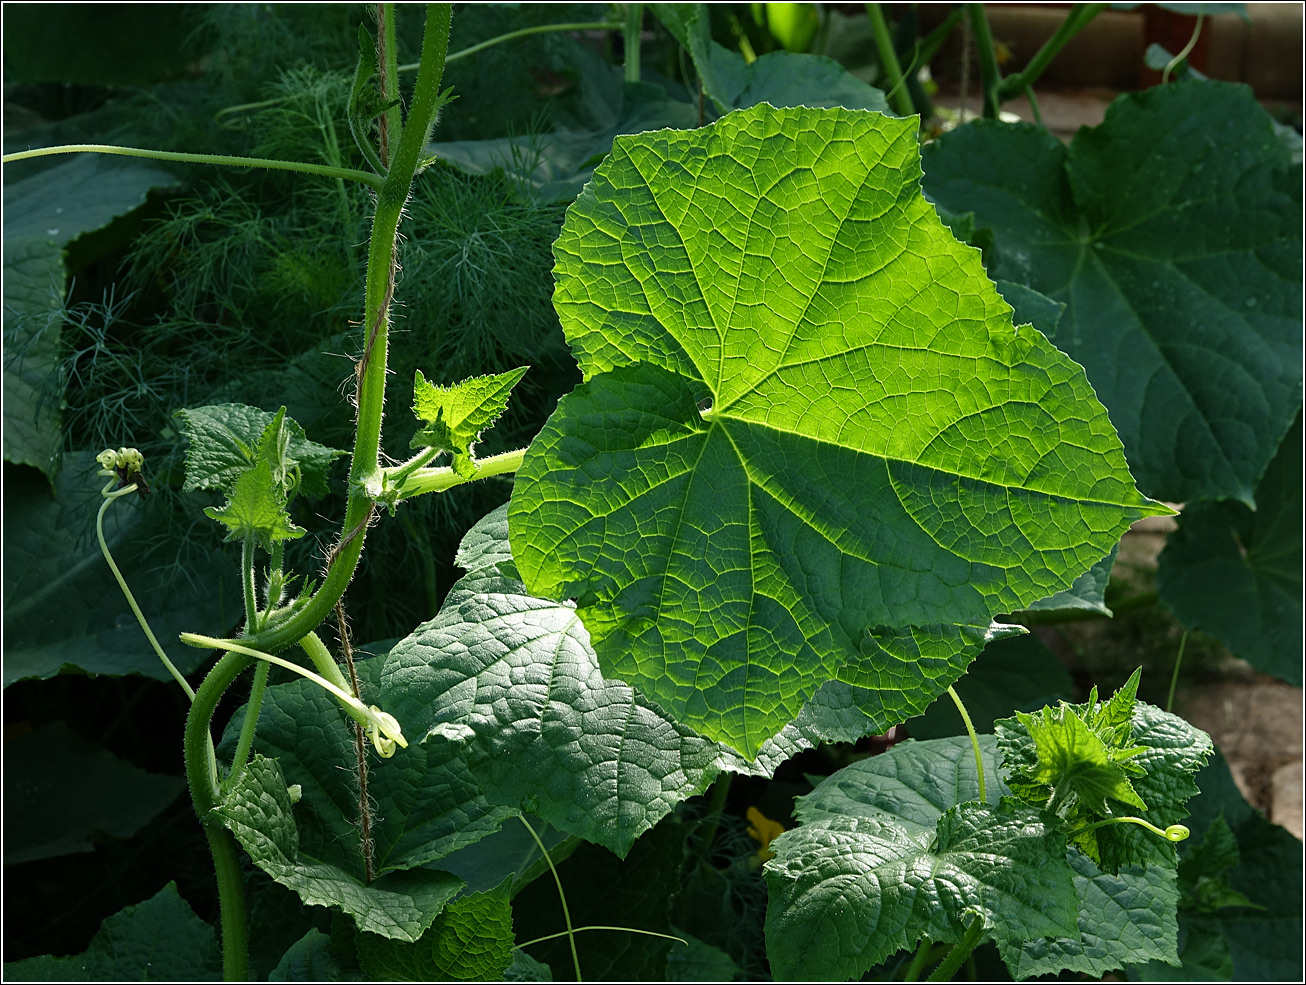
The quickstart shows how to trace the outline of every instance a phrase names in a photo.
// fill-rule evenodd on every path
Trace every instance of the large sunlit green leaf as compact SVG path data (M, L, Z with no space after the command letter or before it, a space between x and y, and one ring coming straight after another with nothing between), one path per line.
M1302 681L1302 585L1303 542L1302 430L1300 415L1257 485L1255 512L1236 502L1198 503L1186 508L1158 561L1158 590L1162 599L1185 625L1203 630L1220 638L1234 654L1247 660L1257 668L1299 686Z
M623 682L604 680L588 634L571 603L532 598L521 583L510 554L506 505L485 516L464 538L457 559L469 572L450 592L439 614L389 651L383 673L381 701L413 735L448 727L468 727L474 734L466 753L480 785L492 802L536 813L551 824L625 855L636 838L687 797L700 793L721 769L769 775L789 756L825 741L852 741L881 732L917 711L962 671L986 639L1006 629L979 634L969 647L950 647L953 634L912 631L880 639L881 675L862 688L843 681L829 681L807 703L794 721L765 743L751 765L729 747L703 738Z
M636 685L674 717L752 757L827 680L875 653L871 632L951 624L986 632L993 617L1063 590L1108 552L1133 519L1166 511L1136 493L1117 438L1080 369L1031 328L1016 328L973 250L958 243L919 192L919 157L913 124L873 113L759 106L692 132L665 131L621 139L570 212L557 244L555 306L587 382L564 399L529 451L517 478L510 513L514 555L526 586L537 596L575 600L606 675Z
M1302 402L1302 228L1301 173L1249 89L1224 83L1191 81L1119 96L1100 127L1081 129L1068 148L1043 128L977 120L925 148L925 191L951 212L974 212L976 223L994 229L997 248L993 276L1024 283L1067 305L1053 340L1084 367L1118 429L1141 488L1154 497L1177 501L1233 498L1253 506L1255 486Z

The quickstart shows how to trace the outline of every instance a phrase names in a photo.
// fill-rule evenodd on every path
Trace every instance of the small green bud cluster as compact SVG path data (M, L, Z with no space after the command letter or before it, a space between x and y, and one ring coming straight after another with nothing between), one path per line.
M149 493L149 489L141 474L143 467L143 454L136 448L120 447L117 451L107 448L95 457L101 468L100 475L110 477L117 476L120 490L134 484L142 497Z

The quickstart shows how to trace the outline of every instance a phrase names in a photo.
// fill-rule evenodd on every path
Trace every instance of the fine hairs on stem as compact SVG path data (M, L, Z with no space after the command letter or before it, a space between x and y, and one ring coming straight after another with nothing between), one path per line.
M370 883L374 877L374 847L371 835L372 816L368 790L367 740L363 724L355 720L354 725L359 793L360 850L363 859L366 883ZM337 601L335 608L338 633L354 697L362 701L343 604Z

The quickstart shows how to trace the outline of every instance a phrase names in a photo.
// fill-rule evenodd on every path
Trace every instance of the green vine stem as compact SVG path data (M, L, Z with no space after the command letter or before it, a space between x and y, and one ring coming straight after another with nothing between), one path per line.
M570 931L563 931L543 936L520 944L514 945L513 950L519 950L540 943L566 936L570 933L575 934L588 931L611 931L631 933L672 940L688 946L688 942L684 939L677 936L636 928L602 925L589 925L574 928Z
M880 3L866 3L865 7L877 52L888 83L890 84L890 96L896 111L902 116L910 116L914 111L910 95L902 85L904 78L882 10Z
M255 585L254 562L254 543L252 538L246 537L242 543L241 567L242 571L242 585L246 619L246 635L252 635L259 627L257 600Z
M638 83L641 76L640 35L643 19L643 3L628 3L626 7L626 13L623 32L625 65L624 66L624 78L627 83Z
M1202 28L1204 16L1204 10L1199 10L1193 32L1185 46L1168 62L1162 72L1160 83L1162 85L1167 84L1171 73L1194 49L1199 39Z
M980 802L987 802L984 771L982 757L977 735L970 717L963 703L953 687L949 686L947 690L958 710L963 720L972 745L977 769L978 794Z
M262 703L269 676L271 664L267 662L259 662L255 669L245 716L232 762L229 775L232 779L241 772L247 763L252 747Z
M445 64L450 64L496 45L528 36L545 33L597 30L622 30L625 22L613 21L595 21L593 22L574 22L533 26L516 30L497 36L447 55ZM420 63L410 63L398 67L398 71L402 73L416 70Z
M373 173L352 169L300 162L238 156L172 152L99 144L71 144L22 151L4 155L0 159L4 164L36 158L64 154L91 153L142 158L155 160L289 171L358 181L380 190L384 180Z
M519 819L526 828L539 848L552 874L559 893L566 930L556 936L567 936L569 943L577 982L583 982L575 941L575 935L576 931L572 924L564 890L559 875L548 851L536 832L524 816L518 815Z
M1136 824L1143 827L1159 837L1173 843L1184 841L1190 836L1190 829L1183 824L1173 824L1163 829L1141 818L1134 816L1120 816L1106 819L1077 828L1069 836L1073 838L1108 825L1126 823Z
M249 980L247 921L239 848L233 836L211 812L219 803L220 793L215 768L210 757L211 743L210 725L218 703L229 686L253 661L243 653L229 652L221 657L197 690L186 721L183 746L185 770L193 804L209 843L218 885L224 981L245 981Z
M1002 81L994 50L991 32L982 3L969 3L967 9L973 33L977 57L980 64L983 116L995 120L999 114L999 87Z
M1003 101L1013 98L1030 89L1059 52L1100 13L1110 6L1106 3L1076 3L1051 37L1047 40L1021 72L1002 80L998 92L998 98Z
M155 652L170 674L182 688L193 703L196 692L164 652L114 560L108 547L103 531L103 521L108 507L122 497L137 491L137 486L133 484L111 493L110 488L117 482L116 478L105 486L103 493L105 498L97 514L96 523L97 538L103 556L138 622Z
M932 982L949 981L979 943L985 931L985 923L982 917L976 914L962 939L948 954L927 980Z
M1175 694L1186 643L1188 632L1186 629L1181 638L1180 644L1173 671L1168 693L1165 710L1168 714L1172 711Z
M378 498L394 502L427 493L441 492L472 481L513 473L519 469L527 449L518 449L474 461L473 465L475 470L472 475L465 477L458 474L450 467L422 468L405 464L393 469L382 469L383 491Z

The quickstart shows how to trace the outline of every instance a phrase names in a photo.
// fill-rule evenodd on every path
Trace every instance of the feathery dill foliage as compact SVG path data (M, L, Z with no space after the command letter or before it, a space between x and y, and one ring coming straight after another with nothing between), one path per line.
M352 440L352 363L358 354L370 193L355 183L274 172L219 173L168 204L165 217L147 224L126 255L115 300L71 305L65 311L65 354L53 386L65 400L65 440L69 450L120 444L128 434L164 475L149 508L159 513L156 542L161 564L179 565L195 535L193 497L180 498L182 447L170 416L182 407L235 400L274 410L283 403L316 441L347 448ZM551 304L552 243L562 222L564 206L530 200L502 174L480 177L435 165L420 177L407 209L396 301L387 451L405 458L417 422L405 413L416 368L440 383L529 363L534 367L484 452L527 443L576 376ZM377 525L372 564L361 569L350 597L371 596L379 605L356 605L352 614L361 640L395 633L432 614L449 578L444 572L458 538L473 521L508 495L503 482L402 505L401 522ZM345 115L349 80L344 74L300 66L263 90L268 104L246 120L244 153L357 167ZM324 502L296 516L311 534L289 546L287 560L301 572L314 573L340 503ZM212 545L222 533L216 528L200 539Z

